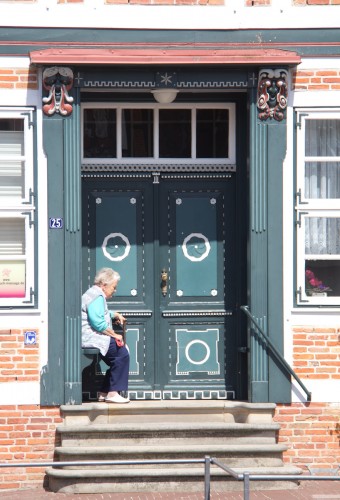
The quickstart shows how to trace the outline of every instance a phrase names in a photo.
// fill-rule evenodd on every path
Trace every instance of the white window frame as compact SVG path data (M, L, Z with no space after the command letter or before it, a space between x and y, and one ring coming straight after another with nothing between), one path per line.
M296 172L297 183L295 212L296 214L296 261L297 305L326 306L339 306L340 302L340 296L331 297L326 294L320 294L312 296L306 294L305 279L305 265L306 261L321 260L325 261L330 260L340 260L340 255L332 254L320 254L316 255L306 254L305 249L305 240L306 222L308 218L340 218L340 199L318 199L306 198L305 191L305 162L321 161L326 162L340 162L340 156L309 156L305 155L305 140L306 120L311 119L315 120L320 119L335 119L340 120L340 108L328 108L324 109L306 108L296 109L296 121L297 125L296 144L296 153L297 157Z
M0 261L25 261L25 296L18 298L0 298L0 308L10 308L24 306L34 306L35 274L35 225L34 221L35 217L34 178L34 142L33 119L34 108L30 107L15 108L7 107L0 107L0 119L20 119L24 121L24 155L13 156L0 156L0 160L20 161L25 163L24 176L25 174L24 183L25 188L23 198L13 197L6 196L6 200L0 200L0 219L23 219L25 231L25 251L23 255L0 255Z
M90 102L81 104L81 114L82 118L81 123L81 160L83 165L90 164L132 164L156 164L163 163L170 164L187 163L219 165L235 165L236 161L236 107L235 103L172 103L167 105L150 102L151 103L102 103ZM192 126L191 129L192 147L191 158L160 158L158 151L159 113L160 109L191 109ZM229 135L228 139L229 149L229 158L196 158L196 111L199 109L224 109L229 110ZM84 158L84 149L83 139L84 135L84 115L83 111L86 109L104 109L116 109L117 130L116 145L117 143L116 158ZM121 121L122 113L123 109L149 109L154 110L154 157L132 158L122 157Z

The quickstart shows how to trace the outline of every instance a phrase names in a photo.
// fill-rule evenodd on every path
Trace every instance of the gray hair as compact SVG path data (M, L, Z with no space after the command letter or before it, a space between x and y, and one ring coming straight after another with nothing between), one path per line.
M120 280L120 276L118 272L115 271L111 268L103 268L98 271L97 271L96 275L94 279L94 285L99 285L97 286L110 284L112 283Z

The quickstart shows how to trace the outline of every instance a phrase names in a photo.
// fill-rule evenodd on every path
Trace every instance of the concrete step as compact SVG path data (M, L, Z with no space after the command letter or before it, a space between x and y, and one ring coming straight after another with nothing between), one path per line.
M126 445L131 439L140 445L157 445L161 440L164 445L176 442L180 439L183 444L202 443L219 444L222 439L224 444L274 444L276 440L276 435L280 427L278 424L249 424L214 422L210 423L206 422L173 422L169 423L149 422L142 423L94 424L80 426L70 425L57 426L57 431L61 437L61 445L69 447L80 446L113 446Z
M145 468L133 469L128 466L120 470L114 466L109 470L88 468L83 470L50 468L46 471L49 477L49 486L52 491L63 493L117 493L136 492L140 493L147 492L177 492L175 491L201 493L203 499L204 487L204 465L199 468L185 467L170 468L166 466L160 466L156 468L145 469ZM226 474L223 470L212 465L210 470L211 484L215 492L232 491L243 491L243 483L234 479ZM296 475L301 473L300 469L293 467L284 467L247 467L247 473L256 474ZM296 481L254 481L251 486L252 490L288 489L297 487ZM245 472L245 468L238 468L234 471L240 473Z
M253 403L213 400L165 400L159 401L151 400L149 401L132 401L128 404L86 403L79 405L62 405L60 409L65 425L80 425L143 422L217 422L242 423L271 423L276 405L272 403Z
M60 461L76 461L131 460L155 460L178 459L199 459L206 455L213 456L221 460L226 460L230 467L280 467L283 465L282 458L282 452L287 450L287 446L278 444L274 445L237 445L215 444L186 444L185 447L181 441L176 445L165 445L161 442L157 445L140 445L133 443L121 446L79 447L56 447L55 452Z
M243 402L202 400L174 400L151 401L133 401L125 405L101 403L91 403L61 407L63 422L57 429L62 444L55 449L57 459L66 463L60 468L48 468L47 474L51 490L68 493L141 492L189 491L204 493L204 456L214 457L239 472L247 471L258 474L273 474L296 475L301 473L301 469L285 467L281 457L287 446L275 442L279 426L272 421L276 404L255 404ZM228 476L222 469L212 466L211 473L215 490L243 489L243 484ZM256 481L256 487L271 489L276 487L277 482ZM284 489L296 485L293 481L281 481ZM166 464L166 460L179 460L178 464ZM159 463L147 464L144 460L153 460ZM126 466L120 462L127 460L132 462ZM113 465L104 462L121 461ZM80 461L87 463L75 464Z

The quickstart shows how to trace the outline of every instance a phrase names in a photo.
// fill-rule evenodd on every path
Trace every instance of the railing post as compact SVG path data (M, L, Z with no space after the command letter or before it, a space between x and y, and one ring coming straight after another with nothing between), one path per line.
M249 500L250 490L250 485L249 472L244 472L243 476L244 478L244 500Z
M209 456L205 456L205 464L204 462L205 468L205 484L204 500L210 500L210 458Z

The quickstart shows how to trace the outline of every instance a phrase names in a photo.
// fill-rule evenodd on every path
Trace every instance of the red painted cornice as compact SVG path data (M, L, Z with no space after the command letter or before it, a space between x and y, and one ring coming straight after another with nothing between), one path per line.
M277 49L211 49L201 48L196 45L190 46L183 44L183 48L162 48L158 49L142 48L121 48L116 46L111 48L53 48L31 51L30 55L31 63L39 65L54 64L85 65L106 65L119 64L123 65L132 64L136 65L157 64L168 64L203 65L207 64L230 65L296 65L301 62L301 58L296 52Z

